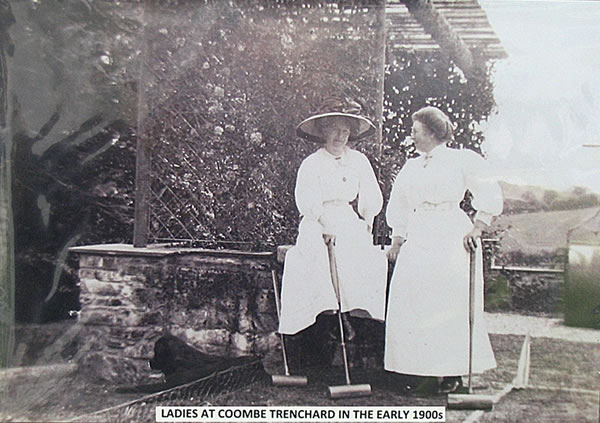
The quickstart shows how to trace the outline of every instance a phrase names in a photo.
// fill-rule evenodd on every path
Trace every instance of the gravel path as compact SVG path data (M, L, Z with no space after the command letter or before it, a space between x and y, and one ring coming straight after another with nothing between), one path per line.
M506 334L525 335L529 332L532 337L541 337L556 338L574 342L600 343L600 330L596 329L577 328L565 326L563 320L559 318L536 317L502 313L485 313L486 323L489 333L496 334Z

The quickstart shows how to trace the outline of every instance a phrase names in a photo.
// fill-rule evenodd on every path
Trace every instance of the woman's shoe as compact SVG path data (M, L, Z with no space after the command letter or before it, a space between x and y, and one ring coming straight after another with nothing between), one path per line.
M444 377L439 387L438 393L443 394L447 394L455 392L460 389L463 385L462 381L462 377L458 376L452 377Z
M383 381L386 387L391 390L405 394L409 394L414 384L415 376L393 372L391 371L385 371Z
M437 377L423 377L416 383L408 387L407 393L411 395L424 397L438 394L439 392L440 385Z

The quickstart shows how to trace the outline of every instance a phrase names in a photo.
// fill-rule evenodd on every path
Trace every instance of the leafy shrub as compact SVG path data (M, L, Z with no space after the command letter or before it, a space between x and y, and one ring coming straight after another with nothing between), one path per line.
M485 310L490 312L495 311L502 311L509 310L511 306L511 292L509 282L507 278L503 275L499 274L494 277L486 279L485 283Z
M563 302L565 323L570 326L586 327L600 329L600 256L596 251L591 260L577 263L569 263L568 270L563 292Z

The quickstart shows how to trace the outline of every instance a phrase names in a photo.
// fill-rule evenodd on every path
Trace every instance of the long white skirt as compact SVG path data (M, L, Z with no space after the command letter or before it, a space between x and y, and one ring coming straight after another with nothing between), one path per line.
M402 246L396 263L391 282L386 325L385 369L401 373L426 376L455 376L468 374L469 300L469 255L462 245L463 238L472 228L472 223L460 209L444 211L428 211L416 212L409 221L407 242ZM476 284L473 350L473 372L479 373L497 366L485 326L483 311L483 280L481 248L478 248L476 263Z
M335 255L337 263L341 297L342 311L354 311L357 315L380 320L384 320L387 273L387 260L383 250L373 245L371 235L367 230L366 223L358 218L349 206L328 210L334 227L328 228L329 233L336 233ZM279 332L285 334L294 334L314 323L318 315L325 311L334 311L339 308L332 282L327 249L323 240L321 227L317 222L303 221L300 225L297 243L286 254L282 283L281 302L281 314Z

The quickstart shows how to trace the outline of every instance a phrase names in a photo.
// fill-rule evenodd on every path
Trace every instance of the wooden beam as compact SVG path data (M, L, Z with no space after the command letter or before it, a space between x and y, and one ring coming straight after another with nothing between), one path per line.
M471 9L467 10L463 9L456 10L458 9L445 9L441 10L435 9L440 13L447 17L465 17L487 19L487 15L483 10L479 9L480 10Z
M422 44L407 43L403 44L395 44L390 46L390 50L395 51L393 50L409 51L434 52L439 52L439 46L431 44Z
M467 46L457 33L453 30L450 24L443 14L436 10L435 6L431 0L403 0L403 2L417 21L421 24L426 31L431 34L441 47L448 52L450 56L466 75L474 68L474 61L471 52Z

